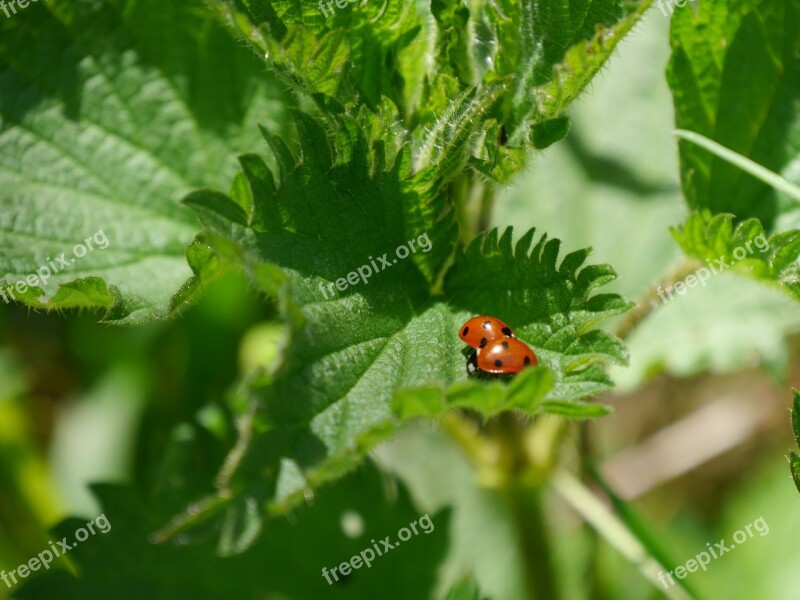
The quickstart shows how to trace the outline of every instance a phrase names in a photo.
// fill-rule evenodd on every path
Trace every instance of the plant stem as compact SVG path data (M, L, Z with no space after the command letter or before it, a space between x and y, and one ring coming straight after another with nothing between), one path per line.
M699 146L720 158L736 166L770 186L795 200L800 202L800 189L779 175L769 170L748 158L698 133L686 130L679 129L672 131L676 136Z
M550 477L558 460L558 450L570 425L568 420L550 416L540 416L532 423L511 412L504 412L489 420L483 429L454 410L445 415L441 422L453 439L467 454L475 466L478 480L484 485L497 489L506 501L514 520L518 534L518 542L525 571L527 592L529 600L559 600L561 596L555 569L551 541L547 526L544 499Z
M586 582L588 595L591 600L599 600L606 597L599 585L600 563L600 543L599 536L596 530L590 528L589 531ZM580 461L580 480L586 482L590 480L592 476L594 449L589 428L591 421L583 421L578 426L578 438Z
M552 420L539 418L532 426L513 413L503 413L498 416L493 424L495 437L502 445L500 464L506 473L504 490L507 494L519 534L519 543L523 558L529 596L533 600L559 600L560 596L552 556L552 545L547 529L543 499L546 482L554 460L555 449L560 445L565 429L561 420L554 424ZM536 438L543 438L547 448L537 450L530 442L533 432L541 433Z
M482 181L472 173L468 171L453 180L449 185L449 196L456 209L456 217L459 227L459 236L461 241L468 243L478 234L489 228L496 193L496 189L494 185Z
M544 488L537 486L514 485L508 490L515 519L518 526L519 536L529 594L533 600L557 600L561 597L557 584L552 554L552 546L549 533L547 529L544 506Z
M692 274L701 264L693 259L686 259L675 267L671 269L657 285L647 290L643 296L639 298L635 305L617 325L615 333L619 338L624 339L650 314L654 308L658 307L661 301L659 291L663 292L662 288L670 287Z

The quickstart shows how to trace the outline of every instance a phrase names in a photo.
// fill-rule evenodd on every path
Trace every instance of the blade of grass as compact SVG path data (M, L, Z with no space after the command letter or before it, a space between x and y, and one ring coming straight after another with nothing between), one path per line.
M678 137L695 144L707 150L716 156L738 167L779 191L784 193L800 203L800 189L779 175L769 170L755 162L700 134L687 130L677 129L672 132Z
M658 574L662 571L668 571L645 547L621 520L575 477L566 471L558 470L552 480L554 488L586 522L594 528L606 541L626 558L638 567L639 571L660 591L668 598L675 600L696 600L686 590L677 585L665 588L658 582Z
M614 510L624 524L631 532L644 546L648 551L661 565L674 564L674 560L670 558L660 541L658 533L652 529L644 518L637 513L632 504L620 498L607 482L603 478L593 464L589 469L591 480L595 482L610 501ZM686 580L677 579L676 583L685 589L690 596L697 596L697 592L688 585Z

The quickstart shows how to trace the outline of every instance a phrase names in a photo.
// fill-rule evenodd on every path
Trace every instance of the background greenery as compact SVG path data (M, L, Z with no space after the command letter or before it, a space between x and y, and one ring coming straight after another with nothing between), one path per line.
M538 476L548 477L555 462L593 485L604 480L624 499L617 511L653 555L671 568L763 515L771 530L687 578L688 593L698 598L793 599L800 595L800 576L794 551L800 525L796 492L784 456L795 446L787 409L796 382L798 311L793 272L746 264L655 309L623 335L591 332L600 316L606 332L622 332L631 314L619 296L607 296L601 307L559 261L591 246L590 264L611 264L620 278L594 272L603 292L640 300L655 286L688 267L687 253L669 231L683 226L694 209L758 218L768 234L792 234L798 215L792 200L684 142L679 147L670 131L677 125L705 134L797 182L800 58L797 1L703 2L676 10L672 21L646 4L588 3L583 21L545 10L558 2L469 2L480 36L503 47L505 60L488 65L461 30L466 16L459 2L368 4L321 19L316 4L289 2L41 2L0 23L0 271L8 284L102 226L113 245L90 255L53 282L63 286L41 298L35 290L20 303L0 306L0 569L10 570L103 511L113 525L110 534L90 538L54 570L10 591L0 585L0 598L556 598L542 591L543 568L562 598L658 598L663 595L549 486L502 482L504 473L476 454L496 452L503 457L523 424L533 423L533 445L550 435L565 436ZM519 335L533 345L547 369L533 370L512 387L467 382L455 331L469 315L498 308L512 315ZM337 302L323 304L314 295L320 281L331 281L421 231L429 231L436 249ZM428 512L437 528L377 560L371 569L329 587L319 573ZM515 243L532 228L562 243L524 263L501 243L449 262L457 241L469 242L480 230L513 226ZM448 415L471 414L487 435L472 441L500 440L499 446L463 444L461 425ZM199 499L233 493L216 514L196 523L185 507ZM611 415L556 431L564 421L544 413L595 415L601 404L615 407ZM568 296L555 310L525 290L551 290ZM242 459L232 465L230 453L243 431L253 434ZM352 537L342 525L343 514L358 513L365 531ZM530 415L482 419L510 406ZM515 288L511 301L496 301L502 286ZM398 138L409 140L393 171Z

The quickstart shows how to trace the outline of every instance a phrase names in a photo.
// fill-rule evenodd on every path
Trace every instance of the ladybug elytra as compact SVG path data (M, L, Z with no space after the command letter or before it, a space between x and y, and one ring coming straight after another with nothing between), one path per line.
M517 339L512 330L502 321L494 317L484 316L478 316L467 321L460 329L459 336L465 343L474 348L467 361L467 370L470 375L478 371L493 374L515 374L530 366L536 365L539 361L532 349L525 343Z
M514 334L510 328L502 321L496 318L488 316L478 316L470 319L462 326L459 333L459 338L473 348L482 348L490 341L501 338L515 338Z

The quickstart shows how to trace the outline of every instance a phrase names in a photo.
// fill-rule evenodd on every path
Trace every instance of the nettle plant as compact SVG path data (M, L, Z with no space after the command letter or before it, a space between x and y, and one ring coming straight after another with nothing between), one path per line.
M277 589L289 597L430 597L446 542L420 550L418 576L402 577L390 590L364 575L330 587L317 573L357 549L338 530L337 511L355 503L380 525L372 535L381 537L420 516L403 489L394 509L384 499L381 468L364 459L378 446L397 437L407 422L442 431L472 459L481 486L510 503L527 557L517 590L526 597L559 598L546 532L543 493L553 487L652 580L666 558L558 464L573 424L611 411L594 397L614 386L604 367L629 360L623 340L651 308L602 290L616 276L612 266L590 263L588 249L565 254L547 232L487 229L495 195L545 148L568 135L568 109L601 70L616 46L651 6L648 0L366 1L321 9L314 0L51 1L0 23L0 193L3 246L0 264L9 287L75 241L101 228L113 244L54 275L46 289L33 285L14 296L35 310L97 310L103 323L134 326L170 317L198 299L207 284L232 270L246 275L255 291L277 305L283 330L276 357L267 368L244 375L225 403L240 436L205 493L138 491L109 486L95 488L115 531L71 554L82 576L51 572L26 584L19 598L168 597L191 589L197 598L254 597ZM676 126L712 139L739 155L740 162L687 139L679 144L682 187L692 215L674 234L692 265L729 255L738 247L769 233L769 251L732 261L732 269L798 296L796 260L800 247L794 187L773 188L757 165L790 176L798 139L799 3L714 0L674 11L668 79L675 98ZM500 317L535 351L540 363L508 381L467 378L459 326L480 313ZM387 252L392 265L332 295L320 292ZM186 441L176 438L165 455L163 470L180 473ZM430 248L392 262L396 248L423 236ZM466 565L485 594L498 595L478 566ZM448 598L479 598L473 582L454 587ZM616 335L599 326L621 314ZM288 538L296 540L294 561L282 551ZM304 505L333 507L324 519ZM664 594L689 597L682 583Z

